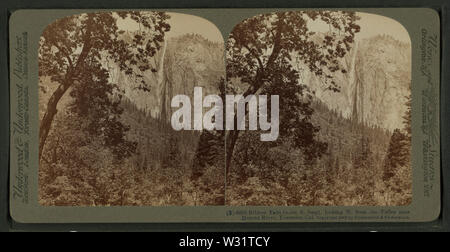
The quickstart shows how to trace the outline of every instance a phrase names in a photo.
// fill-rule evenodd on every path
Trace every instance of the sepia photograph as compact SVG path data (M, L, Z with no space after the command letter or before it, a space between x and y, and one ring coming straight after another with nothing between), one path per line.
M411 42L407 31L399 22L383 16L361 12L313 10L263 13L237 23L226 39L211 21L196 16L171 12L139 11L96 12L64 17L49 24L41 35L39 46L39 202L42 206L406 206L412 203L411 131Z
M226 201L228 205L277 206L407 206L412 202L411 151L411 43L408 33L402 25L395 20L378 15L358 12L340 11L291 11L262 14L245 20L235 26L226 43L226 72L229 91L233 93L279 95L279 138L272 142L261 142L256 131L230 131L227 136L226 151L227 155L226 174Z
M205 163L208 158L197 161L203 150L199 143L203 137L200 131L176 131L171 126L171 116L175 109L170 104L174 96L182 94L192 97L195 86L201 88L205 95L219 93L225 83L224 40L216 26L203 18L184 14L142 11L89 13L62 18L49 25L41 35L39 53L39 111L40 115L39 174L39 204L46 206L93 206L140 205L157 206L180 205L224 205L224 165L219 162L203 170L201 179L194 168L198 162ZM208 153L224 153L222 146L214 146Z

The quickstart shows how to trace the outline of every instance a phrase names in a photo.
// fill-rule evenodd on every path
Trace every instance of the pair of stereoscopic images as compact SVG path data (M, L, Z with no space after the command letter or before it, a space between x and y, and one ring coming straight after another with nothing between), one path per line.
M39 204L46 206L204 206L216 205L250 206L406 206L412 202L411 137L411 43L407 31L395 20L378 15L347 11L291 11L261 14L241 21L225 39L214 24L200 17L171 12L133 11L117 11L80 14L56 20L44 30L39 43ZM186 95L194 102L194 89L199 87L203 96L214 95L223 98L227 95L277 95L279 99L279 133L276 141L260 141L262 130L248 130L175 130L172 126L172 116L179 108L173 107L172 100L176 95ZM248 119L248 103L243 112Z

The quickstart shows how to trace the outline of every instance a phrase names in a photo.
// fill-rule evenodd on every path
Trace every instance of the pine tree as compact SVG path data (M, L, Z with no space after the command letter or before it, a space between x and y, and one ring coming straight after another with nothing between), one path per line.
M412 96L410 93L410 95L405 98L407 98L407 102L405 104L407 107L407 109L404 116L403 117L404 131L410 143L411 141L411 134L412 136L411 123L412 118L411 109Z
M195 180L202 176L206 166L212 166L216 165L221 166L224 164L219 160L223 160L224 152L224 141L223 137L221 133L216 131L205 131L201 134L194 160L191 179Z
M403 133L398 129L395 129L391 137L384 165L384 169L383 180L387 181L395 175L395 171L398 167L407 165L409 161L409 155L408 136Z
M196 180L202 176L204 172L205 166L212 166L223 167L224 148L225 138L225 131L219 131L211 130L213 131L204 130L201 135L198 144L193 162L192 173L191 179ZM225 101L225 96L227 92L224 78L220 78L216 84L218 88L220 97Z
M168 168L175 169L180 169L182 165L179 148L178 147L178 142L179 140L176 135L172 133L168 133L167 140L166 149L167 147L167 154L162 163L162 167L168 169Z

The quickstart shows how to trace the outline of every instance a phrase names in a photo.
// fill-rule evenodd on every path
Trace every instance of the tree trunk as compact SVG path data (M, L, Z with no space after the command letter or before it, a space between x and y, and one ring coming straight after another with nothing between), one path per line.
M235 129L228 134L226 148L226 176L228 177L230 170L233 154L236 143L238 139L239 133L239 131Z
M226 145L225 148L226 148L225 153L225 184L223 192L224 196L224 204L225 206L227 201L226 198L226 193L228 184L227 179L229 176L231 165L234 149L238 138L239 132L236 128L235 130L229 132L228 136L225 136Z
M276 32L277 30L274 40L274 47L272 52L268 59L265 68L261 63L260 68L257 72L255 79L248 89L244 92L243 96L244 98L250 95L256 94L263 84L263 80L266 75L265 69L270 69L275 62L282 48L281 45L281 35L283 31L283 22L281 17L277 23ZM234 130L231 130L226 138L226 168L225 175L227 179L229 176L233 155L235 146L239 137L239 130L237 130L237 115L235 115L234 120ZM245 104L245 118L248 113L248 104ZM226 192L227 183L225 186L225 190Z
M57 105L60 100L70 86L71 85L65 84L61 84L58 88L52 95L48 102L47 106L47 110L45 113L40 125L39 134L39 162L40 162L42 155L44 146L47 138L55 115L56 115L57 111Z
M87 28L86 32L84 36L84 44L79 57L75 65L70 64L70 68L66 71L66 75L64 79L57 89L52 95L48 102L46 111L40 125L39 134L39 162L40 162L43 152L46 140L48 136L54 117L57 112L57 105L62 97L72 84L73 84L74 80L78 75L80 71L78 70L82 69L86 59L92 47L90 39L91 31L91 17L89 17L89 21L87 23Z

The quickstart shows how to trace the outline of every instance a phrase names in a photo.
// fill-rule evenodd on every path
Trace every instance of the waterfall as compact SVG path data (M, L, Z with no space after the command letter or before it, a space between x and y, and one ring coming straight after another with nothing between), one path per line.
M164 42L162 54L159 63L160 61L158 72L158 87L161 87L163 82L164 76L164 59L166 51L167 43L165 39Z
M170 87L167 86L172 84L170 82L168 79L167 72L164 65L167 46L167 43L165 39L164 41L164 45L161 57L160 63L160 67L158 70L158 85L160 89L160 118L162 122L166 122L168 120L168 116L167 114L170 109L170 100L167 100L167 96L169 95L170 98L170 93L168 94L168 91L170 91ZM168 62L168 67L170 67L170 62ZM165 125L162 126L165 127Z
M353 89L352 119L354 122L364 124L365 119L364 108L365 105L364 100L365 96L364 81L364 71L361 59L357 62L356 58L358 46L359 43L356 43L355 47L355 51L352 56L351 71L352 72L349 77L349 83L352 83L354 90Z
M363 101L363 90L361 84L359 73L357 69L357 64L356 60L358 52L358 47L359 43L357 42L355 45L354 51L352 55L351 66L351 68L349 74L349 83L352 85L353 89L352 109L352 113L351 117L354 122L360 122L363 117L364 116L360 113L363 113L361 106L363 106L362 99ZM358 67L362 67L359 64Z
M355 45L352 56L351 64L351 68L349 72L349 81L351 84L355 84L355 77L354 79L356 72L355 74L356 57L358 52L358 48L359 42L356 42Z
M157 88L159 96L158 97L158 103L161 105L159 111L156 113L160 114L155 117L160 118L161 118L165 112L164 110L163 112L164 107L163 104L165 104L165 95L164 74L164 70L165 56L167 47L167 43L165 39L164 41L163 48L159 62L159 66L157 74Z

